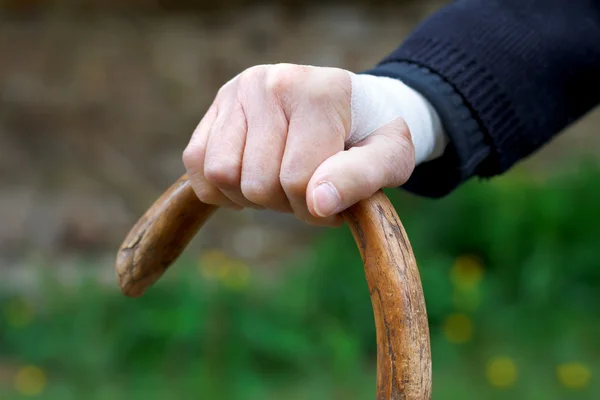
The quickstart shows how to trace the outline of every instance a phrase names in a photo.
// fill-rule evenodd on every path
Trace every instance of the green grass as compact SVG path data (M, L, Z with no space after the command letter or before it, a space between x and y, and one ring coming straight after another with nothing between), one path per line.
M283 279L274 286L255 280L251 267L220 257L204 257L198 267L196 260L181 259L165 279L140 299L126 299L114 288L106 288L90 279L80 288L66 290L49 273L42 288L32 297L0 296L0 399L30 398L29 393L44 399L232 399L374 399L375 333L371 306L358 252L348 229L327 230L302 258L281 261L287 266ZM600 170L586 167L541 184L512 175L486 183L472 182L449 197L438 201L424 200L389 191L406 228L420 267L430 320L434 369L434 399L506 399L551 400L600 398L600 340Z

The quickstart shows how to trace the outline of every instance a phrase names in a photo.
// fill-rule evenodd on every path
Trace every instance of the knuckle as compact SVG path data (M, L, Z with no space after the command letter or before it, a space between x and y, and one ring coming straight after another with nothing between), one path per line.
M241 73L240 73L235 95L236 95L239 102L244 103L246 99L252 88L256 86L264 77L265 71L267 67L264 65L257 65L248 68Z
M241 191L244 197L253 203L265 206L269 204L272 200L274 192L272 184L268 182L254 179L243 179L241 183Z
M224 84L219 88L215 97L214 102L219 102L230 95L231 94L236 82L239 78L239 76L237 76L232 79Z
M239 76L239 81L238 90L242 89L241 88L250 86L254 84L261 79L267 67L263 65L255 65L244 70Z
M330 86L324 85L313 85L310 90L310 98L311 102L318 104L331 106L333 102L333 92Z
M266 78L266 82L265 83L267 92L278 96L283 95L293 89L302 78L303 72L306 70L301 66L290 64L276 64L270 68Z
M215 158L206 162L204 168L204 176L208 183L220 188L234 188L239 185L240 177L237 163L223 158L217 159Z
M283 171L280 175L280 183L284 191L289 197L298 198L303 198L306 192L307 182L303 179L296 173L289 171Z
M205 150L203 147L197 145L193 147L189 146L185 148L182 154L182 160L184 165L187 170L194 170L198 169L202 153L203 155Z
M243 73L244 78L246 79L255 80L262 76L268 67L267 65L255 65L246 69Z
M195 189L196 195L200 201L206 204L211 204L218 205L222 197L219 191L214 188L206 186L204 186Z

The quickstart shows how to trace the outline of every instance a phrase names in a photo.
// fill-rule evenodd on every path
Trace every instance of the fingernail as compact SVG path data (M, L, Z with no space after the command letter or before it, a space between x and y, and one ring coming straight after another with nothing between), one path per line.
M315 212L321 217L326 217L335 213L340 206L341 202L338 192L333 185L327 182L325 182L318 185L313 192L313 201Z

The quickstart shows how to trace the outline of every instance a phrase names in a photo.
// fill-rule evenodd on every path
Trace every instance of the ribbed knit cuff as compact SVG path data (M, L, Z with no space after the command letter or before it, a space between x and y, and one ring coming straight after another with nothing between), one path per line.
M518 161L532 152L539 144L527 139L528 135L522 135L526 131L507 93L513 83L509 81L504 82L505 86L501 86L487 64L503 56L493 48L475 58L460 46L471 46L457 38L455 42L449 43L441 37L446 29L445 25L434 35L428 32L438 25L432 25L415 31L400 47L381 62L380 66L407 62L425 67L451 85L462 98L465 104L471 111L489 143L491 152L485 166L478 170L478 175L488 177L505 172ZM517 33L505 32L502 47L510 48L512 53L521 54L523 58L532 56L526 54L528 49L524 44L521 35ZM494 28L500 29L500 26L490 27L485 26L477 29L476 33L480 35L479 42L485 43L487 39L492 43L497 43L491 39L496 35Z
M400 80L420 93L430 102L437 111L446 132L451 141L442 156L431 161L419 165L402 188L417 195L435 198L442 197L450 193L460 184L475 174L490 153L490 148L486 141L486 137L472 110L468 107L461 95L449 83L429 69L410 62L392 62L383 62L375 68L362 72L371 75L392 77Z

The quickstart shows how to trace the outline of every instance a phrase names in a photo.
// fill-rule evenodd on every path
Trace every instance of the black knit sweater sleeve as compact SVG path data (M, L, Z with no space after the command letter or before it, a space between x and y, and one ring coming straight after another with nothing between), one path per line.
M398 78L422 93L435 107L452 142L442 157L418 166L410 179L403 187L409 191L426 197L441 197L451 192L464 181L474 176L489 177L503 173L519 161L533 153L566 127L600 103L600 0L459 0L448 4L419 25L402 44L374 68L362 73Z

